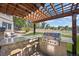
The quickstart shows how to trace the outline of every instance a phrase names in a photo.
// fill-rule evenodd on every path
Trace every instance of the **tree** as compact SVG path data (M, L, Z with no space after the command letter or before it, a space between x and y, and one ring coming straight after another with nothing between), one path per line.
M50 28L50 25L48 24L47 23L45 27L46 29Z
M47 23L43 22L41 24L41 28L44 29L46 24Z
M53 30L56 28L53 26L51 27L49 28Z
M70 27L66 26L64 28L65 30L69 30L67 29Z
M34 28L33 27L33 23L31 21L27 20L26 23L26 27Z
M25 20L21 18L13 17L14 22L14 26L18 29L19 29L26 26L26 24Z
M58 26L58 30L62 29L63 27L62 26Z
M36 23L36 28L41 28L41 23Z

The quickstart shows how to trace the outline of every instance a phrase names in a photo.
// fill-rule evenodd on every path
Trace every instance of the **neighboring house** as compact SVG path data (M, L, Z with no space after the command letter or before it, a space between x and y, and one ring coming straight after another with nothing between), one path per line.
M11 41L12 39L8 39L8 37L6 37L6 35L11 36L11 33L14 33L14 22L13 22L13 16L10 15L4 14L3 13L0 13L0 26L1 28L5 28L5 32L3 34L0 35L3 35L1 36L2 38L6 38L6 39L1 39L0 44L4 43L3 44L8 42ZM2 36L3 36L3 37Z
M0 27L4 27L5 29L10 31L13 32L14 30L13 17L14 16L3 14L4 13L0 13Z

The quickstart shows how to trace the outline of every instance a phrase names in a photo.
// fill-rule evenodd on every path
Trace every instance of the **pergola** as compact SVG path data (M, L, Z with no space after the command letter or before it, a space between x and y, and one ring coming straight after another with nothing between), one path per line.
M72 54L75 55L77 54L77 49L76 51L77 46L76 43L77 39L76 24L76 17L78 13L79 15L79 5L77 2L76 4L72 3L2 3L4 4L0 4L0 12L10 15L18 16L23 18L26 19L31 20L34 24L34 34L35 32L35 23L41 22L49 20L53 20L59 18L65 17L68 16L72 16L72 38L73 42L72 47Z

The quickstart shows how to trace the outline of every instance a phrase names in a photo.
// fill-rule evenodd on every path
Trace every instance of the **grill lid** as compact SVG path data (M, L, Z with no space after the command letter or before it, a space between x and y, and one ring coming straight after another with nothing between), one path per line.
M61 34L59 33L44 33L44 36L49 36L57 38L60 38Z

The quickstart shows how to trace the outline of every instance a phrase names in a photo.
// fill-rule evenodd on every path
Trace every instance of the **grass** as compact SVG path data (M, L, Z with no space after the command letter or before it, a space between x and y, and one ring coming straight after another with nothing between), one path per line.
M34 35L34 33L28 33L30 34L25 34L25 36L27 36ZM36 35L41 34L42 35L44 33L36 32L35 35Z
M67 48L68 52L72 52L72 44L71 43L67 43ZM79 35L77 35L77 55L79 55ZM63 35L65 34L62 35L63 37L67 37L71 38L73 36L67 35Z
M77 53L79 56L79 34L77 37Z
M69 35L66 35L62 34L62 37L66 37L71 38L73 36Z

